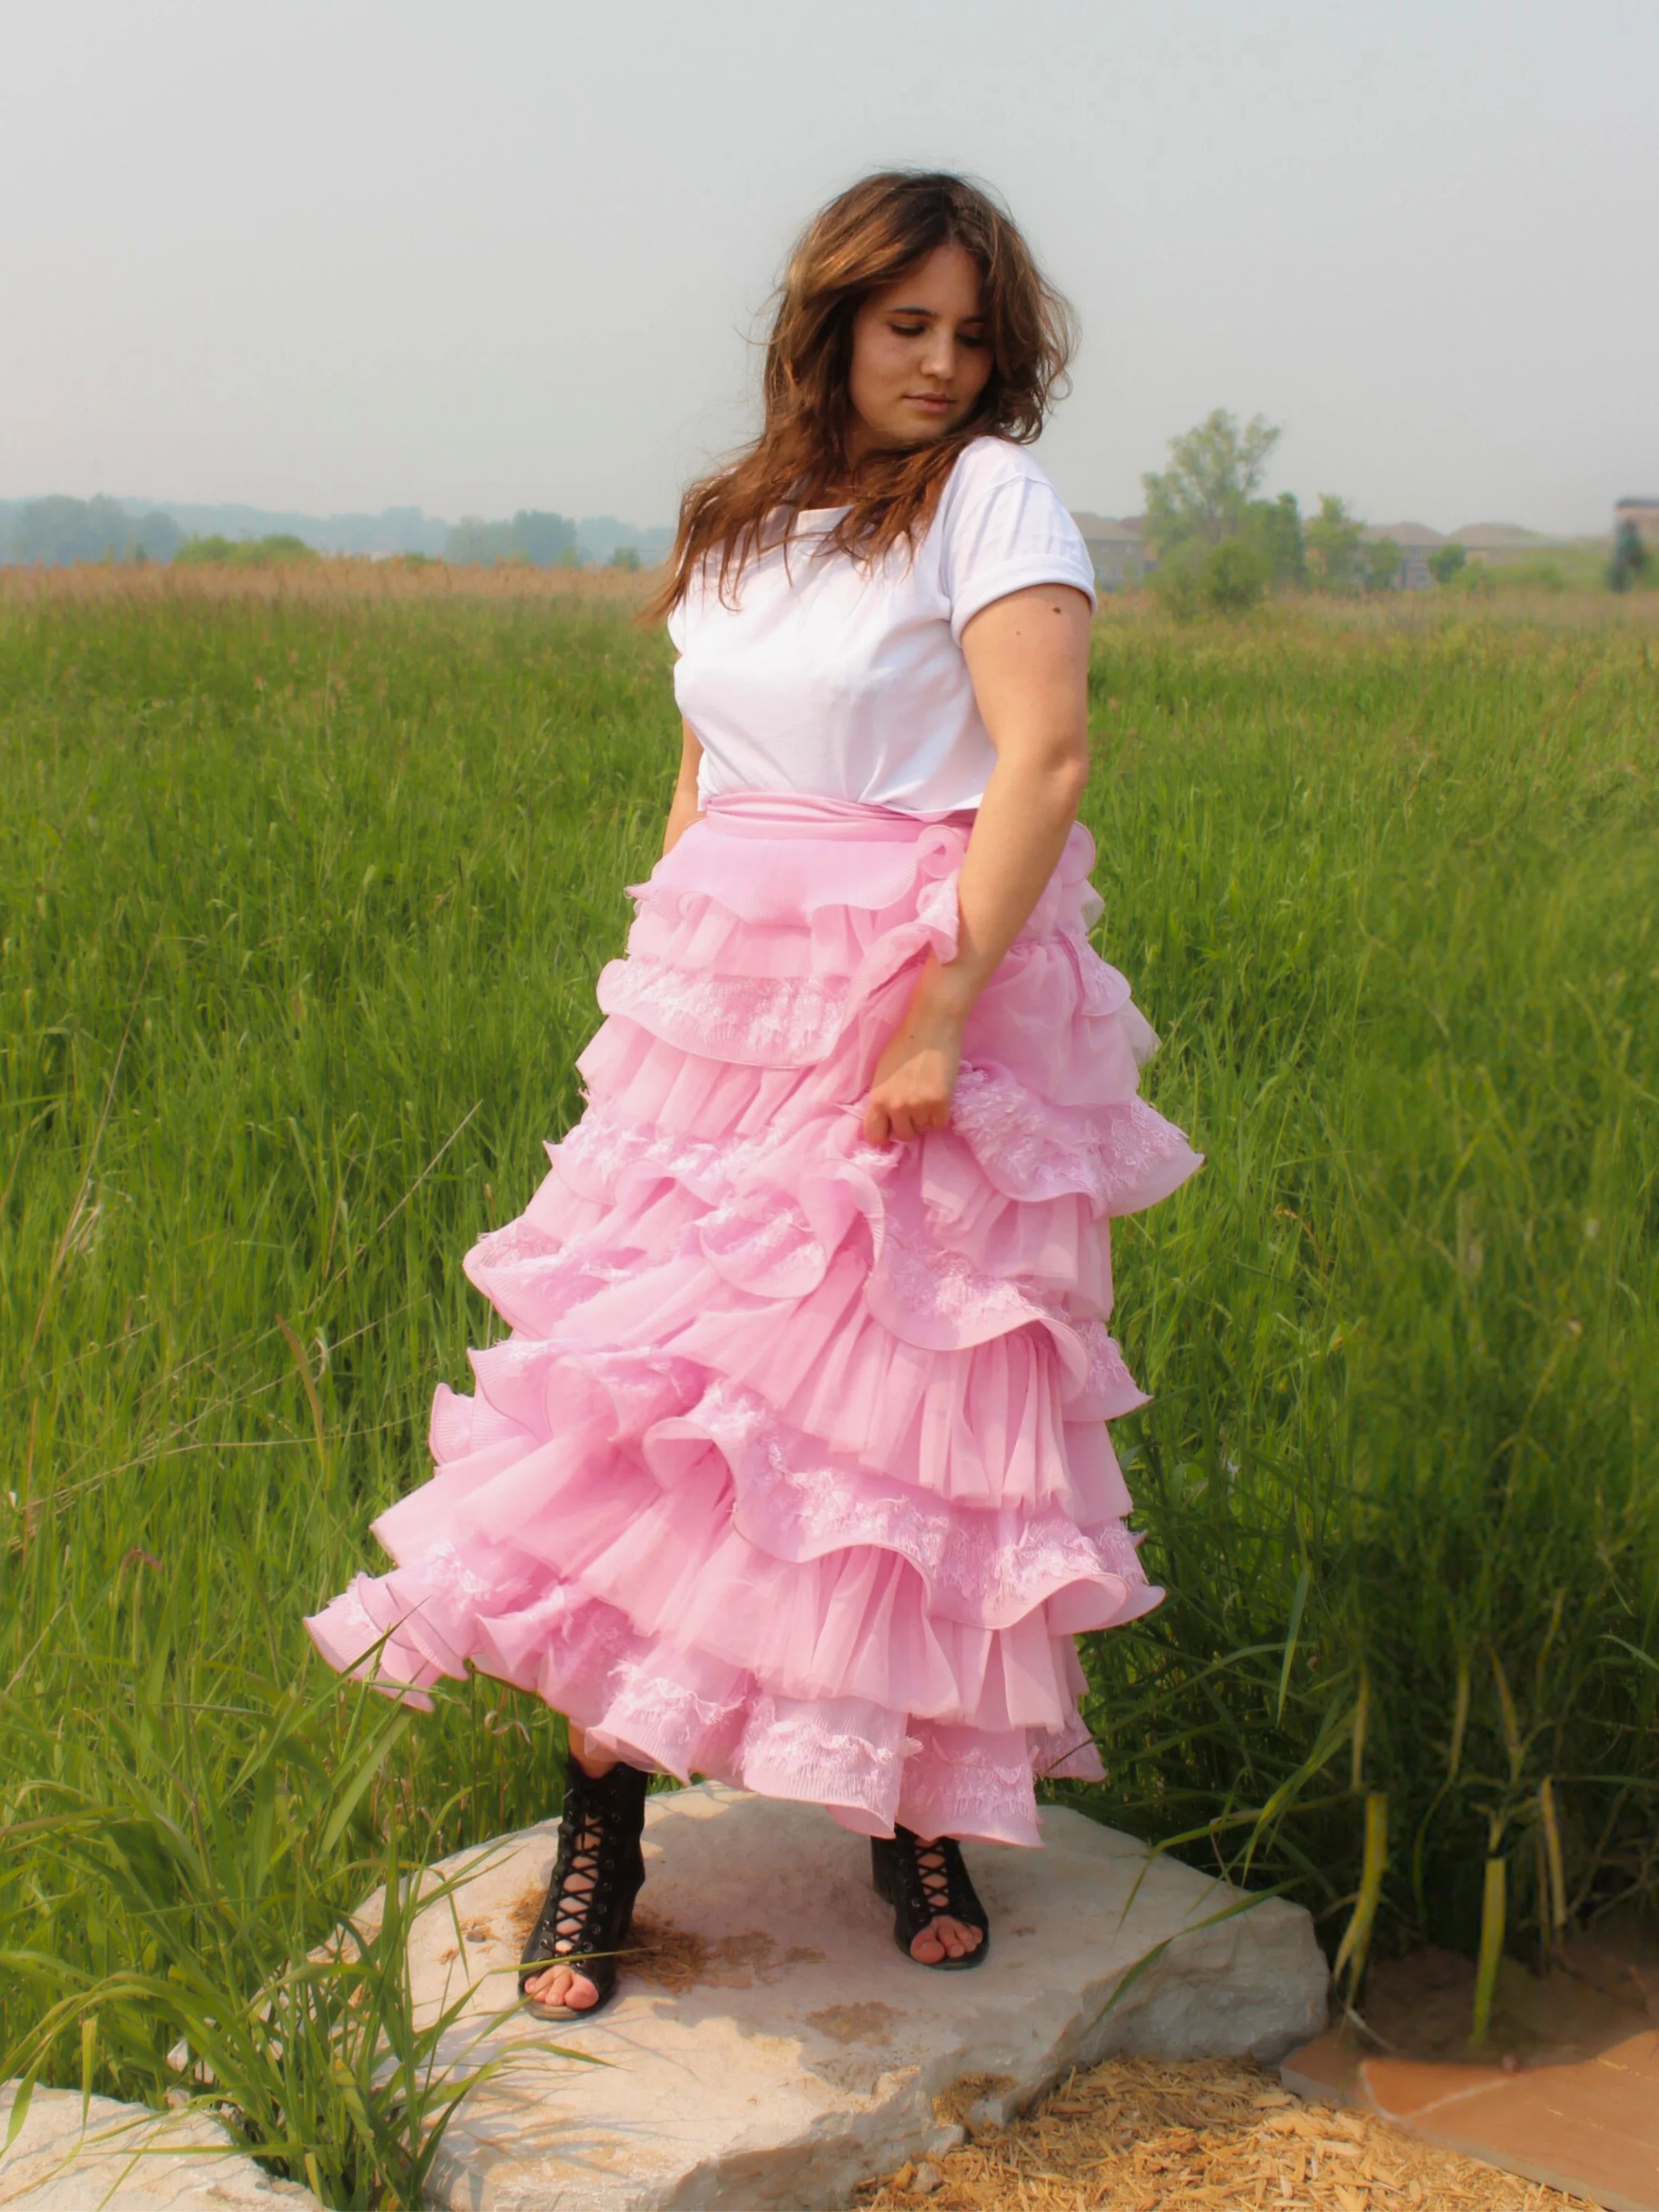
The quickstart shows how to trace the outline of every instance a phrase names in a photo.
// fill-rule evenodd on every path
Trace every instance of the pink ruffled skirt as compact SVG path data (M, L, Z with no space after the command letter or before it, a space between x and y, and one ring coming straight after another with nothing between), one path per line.
M535 1693L632 1763L826 1806L848 1827L1036 1844L1035 1776L1097 1777L1073 1636L1133 1619L1156 1604L1123 1520L1130 1504L1104 1424L1143 1402L1110 1336L1109 1218L1160 1200L1200 1164L1182 1134L1136 1096L1137 1067L1158 1042L1085 934L1103 904L1088 881L1093 842L1075 825L1049 885L969 1016L950 1127L879 1149L860 1135L868 1082L929 949L948 961L957 942L957 880L972 815L926 817L795 793L719 796L639 886L626 954L600 974L601 1024L579 1060L588 1104L523 1216L479 1239L464 1264L511 1333L471 1357L475 1396L438 1389L430 1431L437 1473L374 1524L396 1571L358 1578L307 1626L329 1663L414 1699L471 1665Z

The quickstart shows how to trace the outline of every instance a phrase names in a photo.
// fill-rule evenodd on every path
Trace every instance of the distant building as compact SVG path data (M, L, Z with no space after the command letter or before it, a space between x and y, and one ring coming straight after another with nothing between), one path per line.
M1097 587L1104 592L1138 588L1157 561L1144 543L1144 516L1115 520L1079 511L1073 517L1083 536L1093 564Z
M1633 525L1643 545L1659 551L1659 498L1626 497L1616 502L1613 515L1614 539L1626 524Z
M1486 559L1501 564L1506 560L1524 559L1530 555L1559 546L1565 541L1516 525L1489 522L1468 525L1454 532L1451 536L1464 545L1473 560Z
M1433 550L1450 541L1441 533L1417 522L1404 521L1392 524L1369 526L1361 532L1362 542L1368 544L1392 539L1401 549L1401 561L1394 582L1394 588L1409 590L1430 588L1434 580L1428 563Z

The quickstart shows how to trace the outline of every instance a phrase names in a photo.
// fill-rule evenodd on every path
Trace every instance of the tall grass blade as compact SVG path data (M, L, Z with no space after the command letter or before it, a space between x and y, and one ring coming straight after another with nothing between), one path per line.
M1553 1948L1565 1930L1568 1914L1564 1855L1557 1813L1553 1778L1546 1776L1540 1785L1538 1796L1539 1819L1543 1843L1548 1904L1547 1930L1552 1942L1547 1948Z
M1357 1795L1363 1787L1364 1755L1368 1735L1370 1704L1370 1685L1369 1676L1363 1669L1352 1717L1350 1742L1351 1758L1350 1787Z
M1448 1755L1448 1780L1455 1782L1460 1775L1472 1692L1472 1672L1467 1658L1460 1658L1456 1668L1455 1703Z
M1311 1570L1304 1564L1298 1575L1292 1596L1285 1642L1283 1662L1280 1670L1275 1708L1275 1722L1282 1722L1303 1617L1311 1585Z
M327 1449L321 1401L307 1357L297 1334L289 1322L279 1313L275 1316L276 1325L284 1338L304 1389L312 1419L319 1469L325 1476L327 1470Z
M1337 1952L1332 1978L1351 2002L1362 1981L1382 1895L1388 1860L1389 1806L1386 1793L1372 1792L1365 1798L1364 1843L1359 1885L1354 1906Z
M1507 1884L1507 1860L1501 1856L1488 1856L1484 1875L1480 1930L1470 2039L1472 2047L1482 2047L1488 2039L1491 2015L1504 1949L1505 1932Z

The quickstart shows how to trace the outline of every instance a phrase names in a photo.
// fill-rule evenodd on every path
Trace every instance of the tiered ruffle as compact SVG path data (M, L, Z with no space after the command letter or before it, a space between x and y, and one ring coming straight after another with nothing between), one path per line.
M603 1023L579 1060L589 1103L523 1216L477 1243L465 1266L513 1333L471 1357L476 1396L438 1390L430 1436L439 1473L374 1523L396 1571L358 1578L307 1626L326 1659L414 1698L471 1664L537 1694L634 1762L827 1805L851 1827L1036 1843L1033 1774L1097 1775L1073 1635L1130 1620L1156 1603L1123 1522L1130 1504L1103 1424L1142 1401L1110 1337L1109 1219L1166 1196L1199 1164L1182 1135L1136 1096L1137 1067L1157 1041L1086 936L1102 903L1087 880L1093 842L1075 826L1049 886L970 1015L950 1128L880 1150L860 1133L870 1076L929 949L948 961L957 945L956 883L971 817L924 818L790 793L720 798L638 886L627 952L599 978Z

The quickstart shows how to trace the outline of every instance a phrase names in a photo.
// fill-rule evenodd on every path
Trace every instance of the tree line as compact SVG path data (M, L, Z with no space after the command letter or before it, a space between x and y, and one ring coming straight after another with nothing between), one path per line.
M0 562L58 566L79 562L161 561L197 564L229 563L261 565L315 557L317 550L294 530L268 531L262 536L232 538L219 531L194 535L159 509L136 516L112 497L100 495L88 500L58 495L0 505ZM520 510L509 520L493 521L471 517L444 529L443 559L456 565L524 562L538 567L580 567L596 560L629 569L661 557L672 532L659 529L637 530L605 515L580 524L553 511Z
M157 511L133 517L113 498L100 495L85 501L66 496L50 496L0 507L0 562L57 566L80 562L173 560L187 543L186 534L170 516Z
M1294 493L1262 497L1261 481L1283 431L1258 414L1244 425L1225 410L1216 409L1199 425L1170 441L1170 465L1141 477L1146 501L1146 541L1158 556L1153 586L1178 611L1194 611L1201 605L1239 611L1256 604L1273 588L1343 592L1391 589L1401 574L1403 549L1390 537L1366 542L1364 523L1338 495L1322 494L1316 514L1304 519ZM1433 549L1427 563L1437 583L1449 583L1467 562L1466 549L1455 542Z
M580 523L553 512L520 509L510 520L491 522L468 517L447 531L443 558L452 565L526 562L538 567L575 568L596 564L636 570L650 560L661 558L672 533L660 529L639 531L606 516Z
M1200 424L1170 441L1169 467L1142 477L1146 498L1146 545L1158 556L1152 584L1177 612L1249 608L1274 589L1346 593L1392 588L1401 572L1402 548L1390 538L1366 542L1364 524L1339 495L1322 494L1315 514L1304 518L1294 494L1262 496L1261 481L1283 432L1258 414L1245 424L1219 408ZM48 565L114 561L268 565L315 557L315 548L291 529L254 538L193 534L161 509L135 515L112 497L56 497L0 504L0 562ZM507 520L469 518L443 529L443 559L455 565L512 563L574 568L599 562L633 569L664 558L673 533L666 529L638 530L608 515L577 522L554 512L521 509ZM1605 580L1620 592L1653 580L1656 565L1633 524L1624 524ZM1455 541L1432 549L1426 565L1437 583L1449 584L1466 565L1467 551Z

